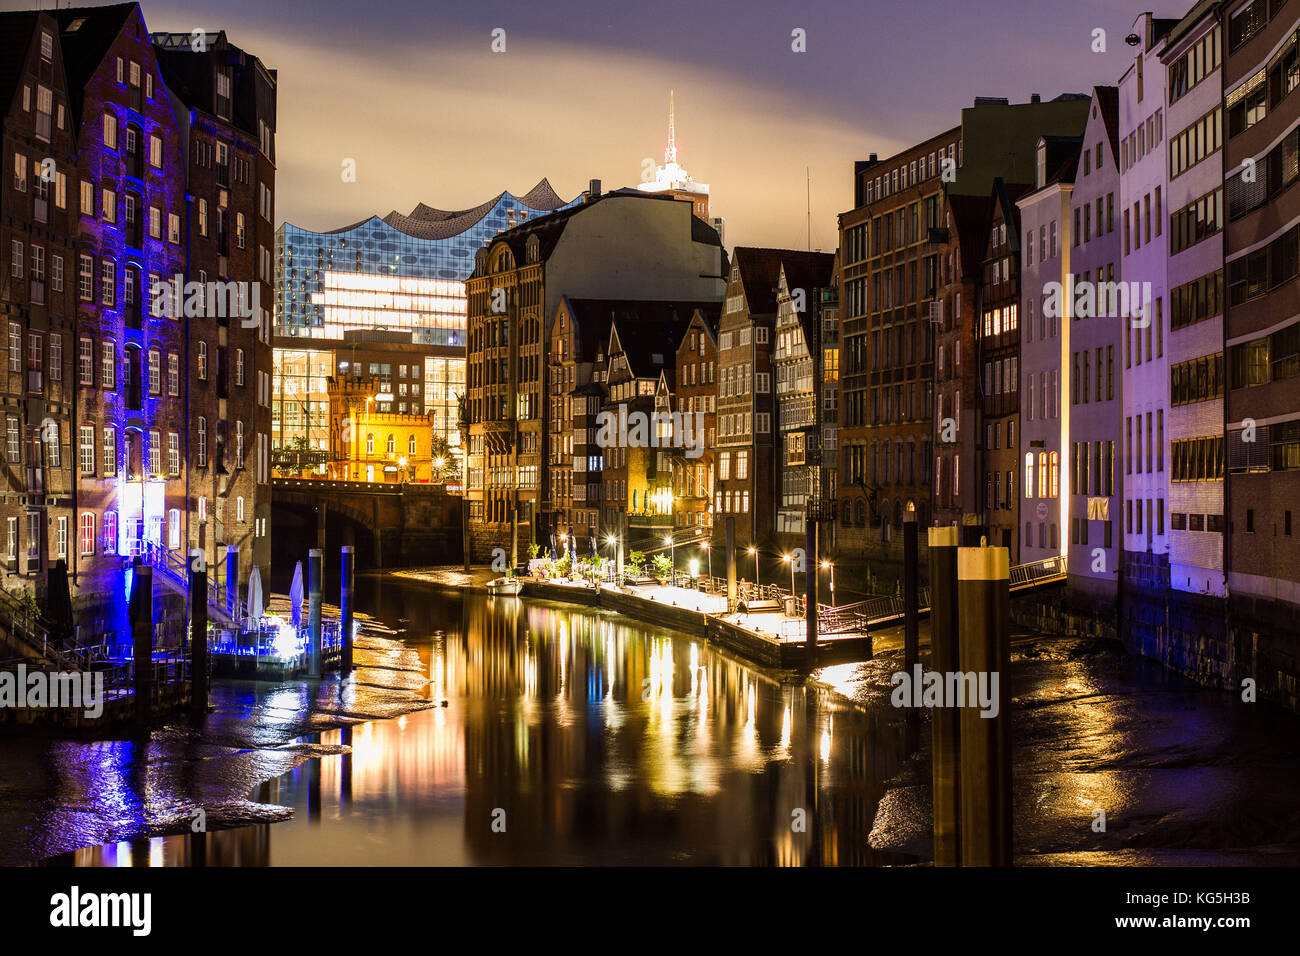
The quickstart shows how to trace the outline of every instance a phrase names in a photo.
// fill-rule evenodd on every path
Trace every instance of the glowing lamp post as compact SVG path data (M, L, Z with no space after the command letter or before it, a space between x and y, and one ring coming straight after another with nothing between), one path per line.
M669 584L672 585L675 583L675 538L671 535L664 537L664 544L670 547L670 563L671 567Z
M791 595L795 595L795 567L791 554L786 554L782 556L783 562L790 564L791 576Z
M823 560L821 563L822 569L829 569L830 599L830 603L833 608L835 605L834 567L833 563L828 560Z

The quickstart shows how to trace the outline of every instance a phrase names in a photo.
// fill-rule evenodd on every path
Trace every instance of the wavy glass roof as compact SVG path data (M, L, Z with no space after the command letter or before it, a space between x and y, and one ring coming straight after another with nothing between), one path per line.
M328 339L341 338L343 330L359 328L411 329L414 341L441 344L463 344L465 327L465 281L473 271L475 252L497 234L516 225L580 203L581 196L565 203L545 178L520 198L506 191L477 206L459 210L442 210L420 203L407 216L395 211L333 230L316 232L285 223L277 230L276 253L277 285L277 334Z

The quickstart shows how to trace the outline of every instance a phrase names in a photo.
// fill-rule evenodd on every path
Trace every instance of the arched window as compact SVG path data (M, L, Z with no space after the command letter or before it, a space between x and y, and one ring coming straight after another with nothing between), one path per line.
M1046 452L1040 452L1038 456L1038 464L1039 468L1038 477L1038 497L1046 497L1048 493L1048 457Z
M408 456L415 456L417 451L417 440L415 435L411 434L408 439Z
M374 454L375 446L373 433L368 433L366 440L366 454L371 457Z
M386 453L389 457L395 454L395 437L390 432L386 442Z
M866 501L862 497L856 500L855 511L855 525L861 527L866 525Z
M1026 499L1031 498L1035 495L1033 491L1034 485L1034 454L1031 452L1025 454L1025 465L1024 488Z
M1059 497L1059 454L1054 451L1050 453L1050 473L1049 477L1050 485L1050 497L1055 498Z
M841 506L841 525L846 527L849 526L852 520L852 505L850 499L842 499Z

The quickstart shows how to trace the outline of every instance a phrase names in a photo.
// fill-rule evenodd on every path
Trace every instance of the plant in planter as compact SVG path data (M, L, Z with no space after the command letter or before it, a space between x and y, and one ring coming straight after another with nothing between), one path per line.
M528 546L528 554L530 559L538 559L541 549L541 545L535 542Z
M655 577L662 581L668 581L672 574L672 564L668 556L661 554L655 556L653 563Z
M567 555L553 564L554 576L561 578L565 578L569 576L570 566L570 557Z
M645 569L646 559L646 555L641 551L632 551L628 556L626 564L627 570L634 576L638 577L643 575Z

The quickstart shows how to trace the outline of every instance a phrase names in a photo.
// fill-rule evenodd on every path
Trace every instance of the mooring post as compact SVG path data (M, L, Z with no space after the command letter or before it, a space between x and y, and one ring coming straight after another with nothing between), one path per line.
M128 619L131 631L133 647L135 711L136 724L142 729L147 729L151 721L153 689L153 631L152 566L136 563L132 570L131 589L128 602Z
M805 640L806 666L811 667L816 665L818 632L818 578L819 572L818 523L810 507L806 516L805 553L805 627L806 631Z
M959 769L960 713L955 707L933 708L931 720L932 781L934 822L934 866L960 866L960 784ZM942 675L955 674L961 670L958 654L958 618L957 570L958 530L956 526L928 528L928 547L930 574L930 616L931 636L930 669Z
M196 719L202 719L207 713L209 698L208 612L207 605L207 581L206 566L194 567L201 561L202 551L197 550L191 554L189 573L189 605L191 661L191 712Z
M318 679L322 674L322 573L323 551L318 548L309 549L308 571L309 619L308 676Z
M983 536L982 528L978 515L971 513L963 513L962 518L960 547L979 547Z
M735 521L734 516L728 516L725 520L727 593L727 613L732 613L736 610L738 602L737 587L737 563L735 549Z
M353 666L353 627L354 605L354 576L355 556L353 547L345 545L341 550L340 612L341 668L343 675L349 674Z
M983 546L958 550L959 660L963 673L974 673L976 688L965 680L966 699L961 702L960 777L961 795L961 860L963 866L1006 866L1012 863L1012 810L1007 676L1009 668L1009 549ZM976 690L982 699L969 699Z
M919 658L919 600L918 577L918 539L917 514L915 508L909 504L903 516L903 581L902 592L904 611L904 669L909 674L913 673L913 669Z
M238 546L228 545L226 549L226 605L227 611L233 614L234 610L238 605L239 567L240 552ZM236 621L236 625L242 625L243 621Z

